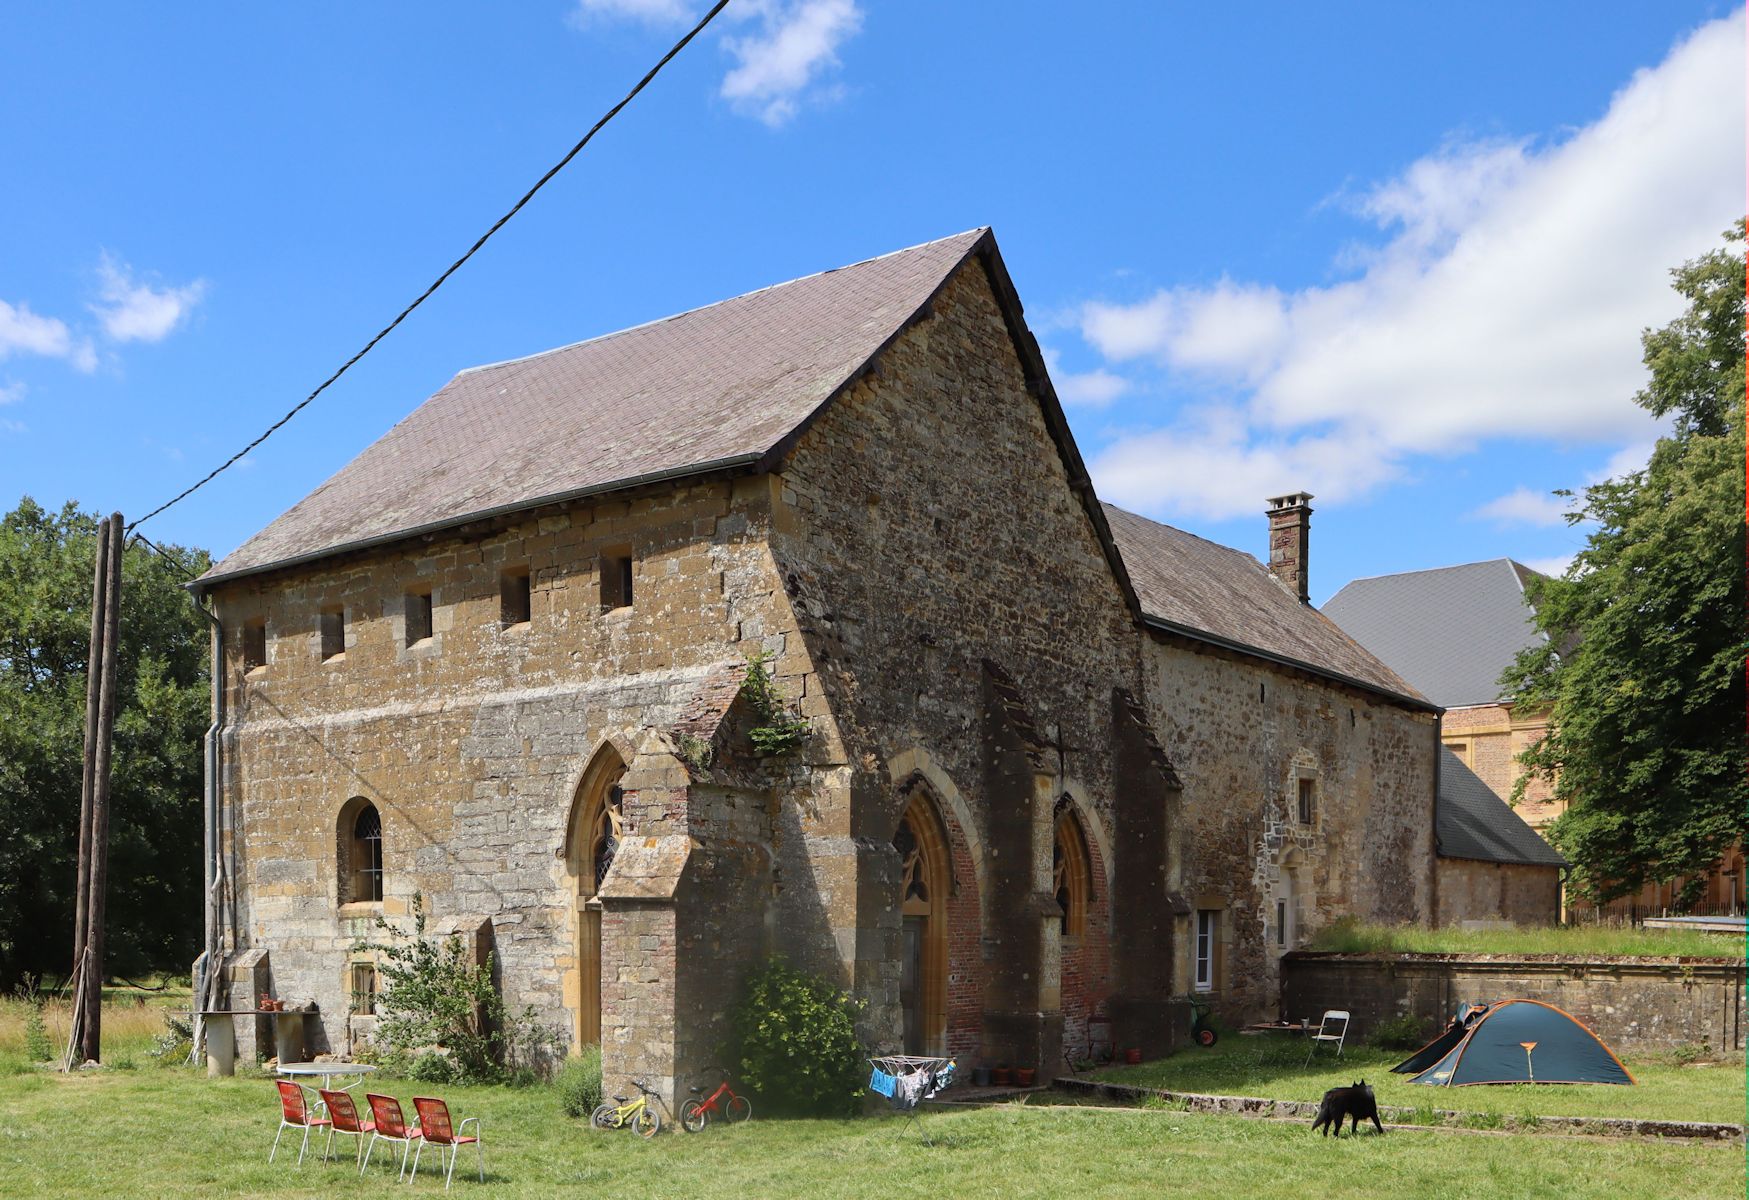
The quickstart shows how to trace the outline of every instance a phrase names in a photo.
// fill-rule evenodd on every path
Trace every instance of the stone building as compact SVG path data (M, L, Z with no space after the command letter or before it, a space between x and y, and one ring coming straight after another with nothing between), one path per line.
M1304 602L1305 497L1274 505L1283 548L1274 576L1255 560L1098 502L990 231L981 229L525 359L464 371L351 463L199 580L223 630L218 791L229 950L266 953L277 994L318 999L328 1046L366 1031L374 965L355 945L378 917L404 923L417 893L437 927L464 930L493 962L512 1005L530 1004L578 1044L601 1041L609 1079L649 1078L666 1093L719 1056L734 995L748 968L775 951L856 991L870 1044L1043 1066L1113 1043L1159 1051L1186 1030L1182 992L1210 992L1234 1019L1274 1013L1279 953L1321 923L1344 914L1415 921L1430 917L1437 709ZM793 754L755 754L752 731L767 724L741 686L757 653L808 727Z

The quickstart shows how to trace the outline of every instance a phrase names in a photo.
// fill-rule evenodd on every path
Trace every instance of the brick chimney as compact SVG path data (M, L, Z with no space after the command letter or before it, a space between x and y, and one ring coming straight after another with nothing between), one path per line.
M1297 492L1268 499L1269 543L1268 570L1303 603L1309 603L1309 530L1312 494Z

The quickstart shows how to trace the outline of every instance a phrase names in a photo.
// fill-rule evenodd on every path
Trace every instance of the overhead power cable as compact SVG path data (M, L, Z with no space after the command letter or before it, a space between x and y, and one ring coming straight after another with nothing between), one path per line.
M625 96L602 116L574 146L553 166L461 256L447 267L430 285L337 370L264 432L200 480L127 526L129 532L191 495L260 445L348 371L438 289L506 224L616 116L725 8L730 0L718 0L695 26L676 42Z

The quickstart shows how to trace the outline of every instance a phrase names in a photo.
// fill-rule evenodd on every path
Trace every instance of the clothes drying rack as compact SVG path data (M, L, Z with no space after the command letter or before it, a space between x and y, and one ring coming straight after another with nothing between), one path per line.
M891 1077L895 1082L923 1074L920 1088L914 1097L908 1100L902 1097L897 1086L893 1092L883 1092L877 1085L878 1076L871 1074L871 1088L889 1096L895 1108L906 1113L906 1119L896 1136L901 1138L917 1121L917 1110L922 1101L933 1098L953 1084L958 1062L953 1056L897 1055L871 1055L868 1060L875 1071ZM918 1125L918 1131L925 1145L934 1145L922 1126Z

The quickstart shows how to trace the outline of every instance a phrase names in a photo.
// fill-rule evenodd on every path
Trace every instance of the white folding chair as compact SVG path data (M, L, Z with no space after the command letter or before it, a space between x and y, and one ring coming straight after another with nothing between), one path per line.
M1350 1012L1343 1010L1328 1010L1324 1013L1317 1032L1311 1035L1306 1065L1309 1065L1320 1043L1334 1043L1337 1055L1340 1059L1350 1017Z

